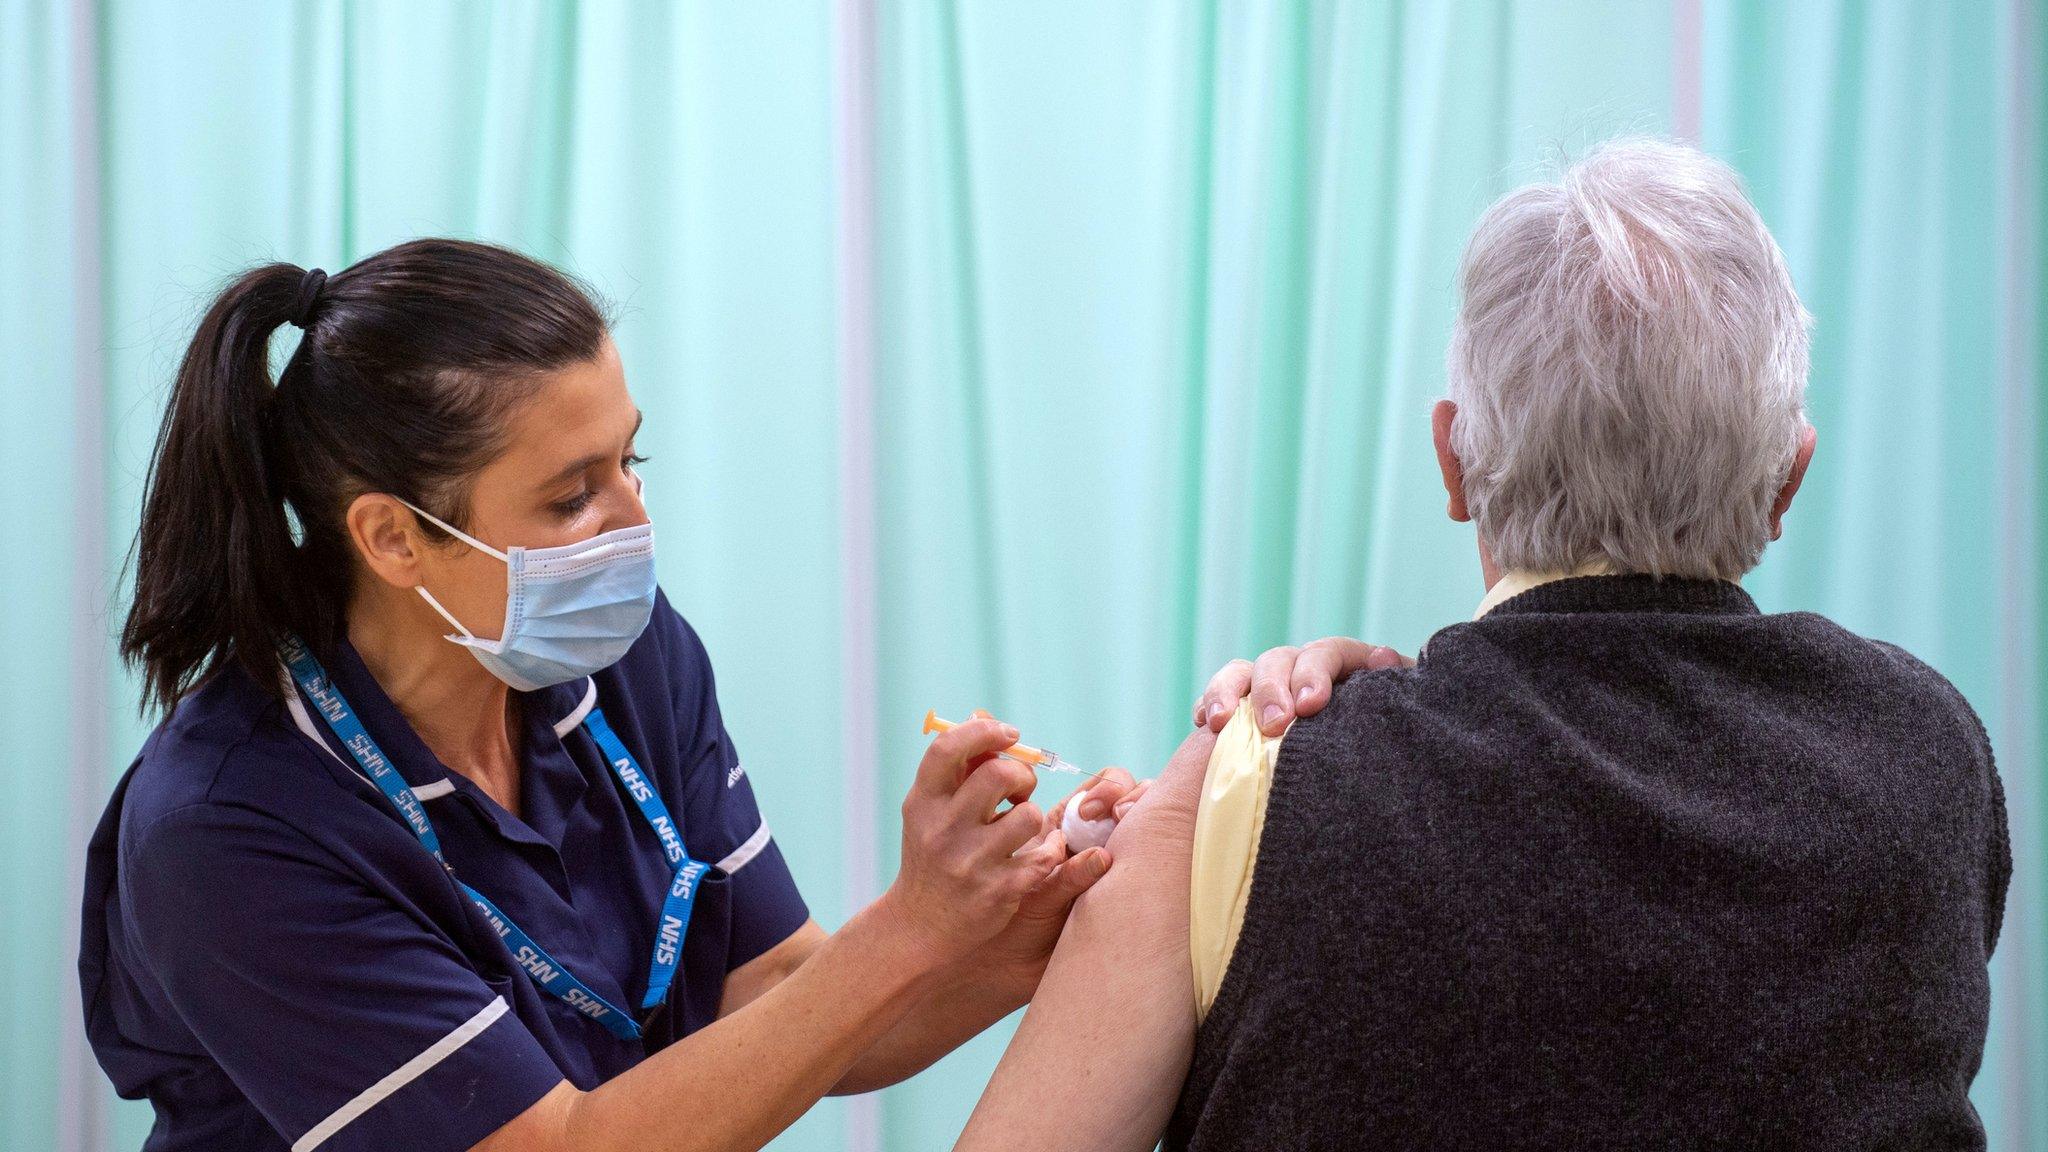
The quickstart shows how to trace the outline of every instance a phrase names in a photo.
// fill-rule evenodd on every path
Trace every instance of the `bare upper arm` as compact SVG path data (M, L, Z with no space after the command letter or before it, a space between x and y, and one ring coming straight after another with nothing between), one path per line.
M767 992L802 965L829 936L815 920L808 920L779 944L728 973L723 988L718 1015L722 1020Z
M957 1149L1125 1149L1140 1152L1156 1144L1186 1074L1195 1028L1194 990L1189 958L1189 865L1200 790L1215 736L1201 729L1186 739L1142 801L1121 821L1108 846L1114 863L1106 876L1078 900L1027 1014L976 1109Z

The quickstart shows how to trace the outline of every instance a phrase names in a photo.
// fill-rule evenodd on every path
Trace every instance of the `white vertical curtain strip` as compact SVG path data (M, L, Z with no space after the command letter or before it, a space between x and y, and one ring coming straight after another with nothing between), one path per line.
M82 892L84 856L104 790L109 746L106 721L109 709L107 560L105 394L101 348L103 332L99 152L101 133L98 93L98 0L68 0L72 313L72 539L68 679L66 869L68 891ZM108 1088L86 1039L77 981L63 982L55 1144L59 1152L99 1152L107 1145ZM65 955L77 955L79 924L76 917L66 917Z
M1700 139L1702 117L1703 21L1702 0L1673 0L1672 16L1673 36L1672 80L1673 90L1672 113L1672 134L1679 139L1695 143Z
M2014 868L2004 925L1994 963L2001 971L1993 1013L2004 1040L1988 1054L1988 1072L1996 1086L2000 1124L1994 1138L1998 1148L2016 1150L2038 1147L2039 1063L2044 1057L2035 1023L2043 952L2037 886L2042 872L2035 839L2041 775L2042 675L2036 641L2040 634L2040 522L2036 473L2041 450L2036 351L2040 332L2038 267L2040 238L2034 214L2043 191L2039 183L2040 30L2037 0L2008 0L2004 105L2005 123L1999 207L2006 233L2002 245L1997 452L1999 540L1998 729L1993 735L2006 785Z
M841 662L844 897L849 913L872 901L879 887L877 858L878 766L876 617L877 613L875 389L875 88L876 30L873 0L837 0L835 31L838 68L835 123L837 246L839 278L837 339L840 394ZM845 1111L844 1147L851 1152L874 1152L882 1146L881 1097L872 1093L849 1099Z

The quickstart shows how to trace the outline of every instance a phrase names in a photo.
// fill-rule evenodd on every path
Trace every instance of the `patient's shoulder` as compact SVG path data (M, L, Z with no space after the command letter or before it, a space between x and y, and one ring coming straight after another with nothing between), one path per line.
M1171 853L1184 859L1195 824L1203 782L1218 737L1203 727L1192 732L1181 744L1159 776L1148 785L1145 795L1119 822L1108 843L1113 860L1121 862L1134 856L1141 858Z
M1513 684L1502 678L1478 675L1454 661L1430 661L1437 640L1432 639L1432 649L1416 667L1385 668L1355 673L1334 687L1327 705L1316 714L1296 720L1287 731L1283 747L1294 752L1288 759L1299 759L1303 752L1331 741L1350 743L1361 733L1416 729L1451 714L1486 705L1497 695L1515 690Z

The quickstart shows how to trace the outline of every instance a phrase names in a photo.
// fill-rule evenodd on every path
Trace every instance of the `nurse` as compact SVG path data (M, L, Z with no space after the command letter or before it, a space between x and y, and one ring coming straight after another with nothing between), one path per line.
M248 272L211 306L183 360L151 468L122 647L163 717L113 796L90 849L80 968L90 1041L121 1094L155 1104L150 1150L757 1149L827 1093L869 1090L913 1073L1028 1000L1073 899L1109 867L1101 848L1070 857L1030 797L1032 770L990 755L1018 737L995 720L970 723L933 741L904 803L901 870L886 893L829 936L809 917L723 725L704 645L658 591L634 440L640 422L604 319L585 292L554 269L495 246L430 239L385 250L332 277L280 263ZM272 332L288 322L305 332L273 386L267 358ZM1129 787L1123 775L1089 795L1111 803Z

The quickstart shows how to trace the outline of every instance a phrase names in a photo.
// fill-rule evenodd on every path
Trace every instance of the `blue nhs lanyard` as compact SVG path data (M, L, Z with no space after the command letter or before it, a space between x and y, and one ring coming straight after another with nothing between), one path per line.
M593 707L583 723L650 826L655 830L674 873L661 912L642 1010L654 1009L664 1001L676 971L699 884L710 866L689 857L666 806L597 708ZM422 805L364 728L311 652L294 636L280 650L295 682L309 696L325 722L412 830L419 842L454 876ZM624 1040L639 1040L642 1029L634 1017L608 1002L563 967L484 895L455 877L463 893L482 911L522 968L547 991Z

